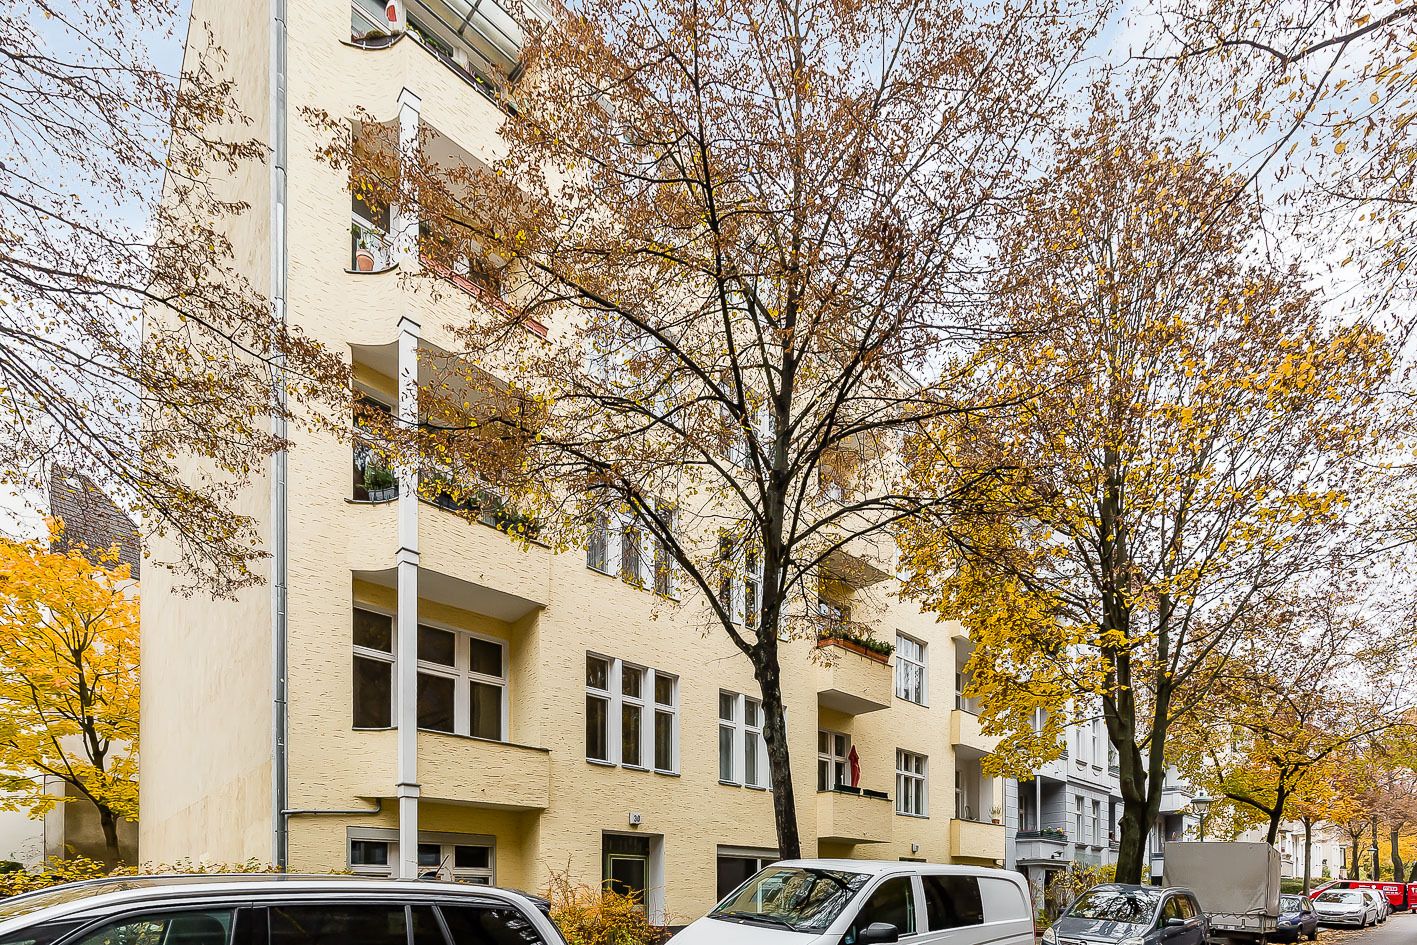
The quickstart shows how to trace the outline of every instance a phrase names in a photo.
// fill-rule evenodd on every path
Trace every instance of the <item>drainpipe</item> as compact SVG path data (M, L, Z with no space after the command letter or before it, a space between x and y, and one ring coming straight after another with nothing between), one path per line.
M396 668L397 716L396 788L399 830L399 861L396 876L408 879L418 878L417 854L420 788L417 773L417 638L419 555L418 532L418 470L416 462L405 464L399 471L397 582ZM405 315L398 321L398 387L397 420L411 430L419 423L419 377L418 364L419 324ZM417 267L418 208L404 204L394 209L395 251L400 267L411 272ZM418 144L420 97L405 88L398 98L400 150L405 160L413 160Z
M288 455L283 448L272 455L271 538L271 593L273 688L272 741L272 768L273 864L281 870L287 869L288 837L288 679L288 521ZM287 143L286 137L287 79L287 0L270 0L271 170L271 297L273 314L283 328L286 323L287 268L286 223ZM278 408L272 420L272 433L282 441L287 433L283 412L287 402L284 357L277 351L274 370Z

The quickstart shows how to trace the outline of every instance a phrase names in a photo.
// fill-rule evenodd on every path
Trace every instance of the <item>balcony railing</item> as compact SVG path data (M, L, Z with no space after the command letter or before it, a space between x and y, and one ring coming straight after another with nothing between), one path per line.
M399 492L397 476L392 468L386 463L368 446L359 445L355 447L353 457L353 498L359 501L382 502L397 498Z
M1016 840L1042 840L1065 843L1069 840L1065 828L1047 827L1039 829L1021 830L1016 833Z

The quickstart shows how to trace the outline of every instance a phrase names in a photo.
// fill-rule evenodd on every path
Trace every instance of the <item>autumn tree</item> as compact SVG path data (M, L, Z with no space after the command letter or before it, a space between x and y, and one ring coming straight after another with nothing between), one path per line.
M436 488L479 507L488 488L512 498L546 541L603 547L607 533L632 555L626 573L681 601L683 617L724 633L751 663L761 692L780 854L795 857L801 848L780 688L784 640L870 633L848 598L891 573L890 525L944 499L905 490L897 446L904 430L963 410L988 409L963 397L967 351L981 335L968 317L979 297L979 246L993 216L1019 193L1018 168L1064 100L1053 92L1096 21L1051 0L1014 0L986 9L946 0L709 3L663 0L633 6L593 0L544 24L528 22L522 81L509 95L504 157L491 168L449 159L427 131L413 144L368 116L309 115L329 132L323 156L348 173L359 198L398 210L406 240L418 218L417 248L406 257L427 278L462 276L484 299L455 330L458 350L429 357L418 431L409 444L409 420L387 419L375 439L407 468L437 469Z
M1351 744L1404 736L1412 698L1411 641L1398 614L1386 613L1377 595L1363 592L1355 575L1321 574L1318 581L1298 585L1290 594L1276 596L1254 619L1262 624L1262 632L1247 635L1211 677L1203 710L1177 719L1174 736L1186 749L1179 760L1190 781L1208 794L1223 797L1262 816L1267 828L1266 841L1274 845L1282 822L1291 818L1290 804L1314 780L1327 776L1328 760Z
M222 594L255 581L251 566L261 555L255 522L232 511L231 483L244 481L283 441L272 433L272 420L287 410L273 367L283 362L293 403L327 389L345 390L341 363L288 329L256 285L241 275L227 233L250 208L227 195L222 179L266 156L237 104L237 90L224 73L225 57L194 23L188 70L164 69L156 56L187 17L176 0L125 0L98 4L72 0L40 0L0 10L0 254L0 484L41 491L56 465L74 469L103 484L119 503L141 516L149 531L169 534L176 542L175 568Z
M0 634L6 640L0 655L0 806L39 817L59 804L87 801L97 810L110 862L119 859L118 820L136 820L138 809L137 763L139 706L138 681L138 598L126 564L118 564L116 551L76 548L65 553L50 552L42 542L0 540ZM50 781L62 782L68 791L58 794L46 789Z
M1408 301L1413 287L1408 270L1417 252L1417 215L1413 211L1417 180L1409 155L1417 56L1412 40L1417 7L1364 0L1296 0L1280 4L1262 0L1161 0L1153 9L1160 25L1141 54L1179 64L1186 94L1208 102L1212 120L1248 160L1245 173L1282 196L1306 238L1345 263L1360 263L1362 276L1355 280L1360 301L1384 309L1395 298ZM1397 307L1387 313L1407 321L1404 311Z
M985 347L977 371L1012 408L985 420L963 414L935 424L914 442L913 467L917 480L946 494L993 469L992 502L951 509L947 519L916 516L902 534L913 591L943 615L961 615L975 643L970 694L981 699L985 729L1003 736L995 769L1025 769L1058 753L1069 706L1100 699L1109 739L1117 751L1123 801L1118 880L1139 882L1147 833L1157 816L1168 764L1189 748L1170 739L1175 723L1198 710L1233 657L1274 639L1261 615L1298 580L1366 547L1357 526L1382 466L1368 462L1389 436L1382 387L1394 370L1395 348L1365 323L1331 325L1298 269L1271 257L1256 237L1260 205L1244 183L1199 147L1167 137L1165 110L1130 109L1097 90L1092 113L1053 157L1051 167L1002 241L993 296L1011 340ZM1050 710L1040 732L1030 724L1038 708ZM1221 199L1230 202L1226 214L1208 213Z

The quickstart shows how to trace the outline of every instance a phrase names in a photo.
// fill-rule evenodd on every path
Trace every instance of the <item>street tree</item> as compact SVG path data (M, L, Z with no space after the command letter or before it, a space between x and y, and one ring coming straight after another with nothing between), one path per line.
M1350 745L1377 737L1388 740L1405 738L1412 697L1409 636L1401 630L1402 622L1385 613L1377 597L1361 592L1356 576L1327 574L1274 600L1253 618L1264 625L1257 633L1247 633L1228 660L1214 671L1202 709L1178 719L1173 736L1186 750L1178 759L1190 782L1211 795L1224 797L1264 818L1267 842L1274 845L1282 822L1291 818L1290 803L1312 781L1326 776L1326 761Z
M970 695L981 698L984 728L1003 737L994 770L1020 770L1057 755L1070 707L1099 701L1110 741L1117 751L1123 801L1118 880L1140 881L1147 832L1158 812L1168 764L1191 747L1171 740L1173 725L1198 709L1234 655L1259 647L1273 629L1259 616L1300 579L1366 548L1360 513L1385 469L1372 458L1391 434L1383 389L1397 368L1394 344L1366 323L1330 324L1297 268L1271 257L1256 236L1261 208L1253 192L1201 148L1167 137L1165 110L1131 110L1097 91L1092 112L1061 150L1003 242L992 287L1006 340L984 347L975 376L987 378L994 400L1017 405L987 418L951 416L915 438L912 461L916 481L945 495L990 470L992 500L949 510L948 518L914 517L901 534L912 590L941 614L962 617L975 644ZM1219 199L1231 204L1225 214L1208 213ZM1048 722L1036 730L1031 722L1040 707Z
M283 443L270 424L287 409L271 368L284 358L293 399L330 388L345 390L340 362L285 327L256 286L241 274L227 232L248 209L223 183L241 167L262 162L266 147L252 138L233 83L223 76L225 57L193 23L189 69L163 69L155 54L171 41L171 27L188 19L176 0L122 0L98 4L72 0L40 0L0 10L0 269L0 485L41 492L56 466L77 470L97 482L154 532L169 534L177 543L171 566L222 594L252 583L261 537L253 520L232 510L229 493Z
M117 550L74 548L67 552L51 552L43 542L0 540L0 655L0 809L23 810L37 818L62 803L91 803L97 812L110 862L119 859L118 820L136 821L138 810L138 598L126 564L117 563ZM47 790L51 780L67 786L65 794Z
M373 414L361 421L404 468L439 469L435 488L484 512L489 489L514 500L518 513L499 513L511 529L564 545L619 543L621 572L683 602L677 613L723 635L750 661L760 690L780 853L792 857L801 849L781 690L783 641L868 634L848 598L890 572L889 528L944 496L922 497L906 488L897 448L904 431L957 412L989 409L968 399L966 352L976 343L982 236L1022 187L1018 170L1063 103L1055 89L1098 22L1052 0L1009 0L985 9L949 0L708 3L662 0L631 6L594 0L527 27L524 77L507 104L517 115L502 126L507 153L491 167L450 159L427 132L414 144L370 116L307 114L328 132L322 156L348 172L358 198L417 217L422 278L457 277L474 295L466 321L452 325L457 350L429 357L419 425Z

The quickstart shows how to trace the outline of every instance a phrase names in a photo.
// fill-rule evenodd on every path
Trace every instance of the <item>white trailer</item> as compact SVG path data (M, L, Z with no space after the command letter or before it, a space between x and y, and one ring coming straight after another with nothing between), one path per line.
M1166 843L1164 873L1167 885L1185 886L1193 891L1210 924L1210 942L1227 945L1263 943L1276 935L1279 912L1281 862L1279 851L1263 842L1191 841Z

